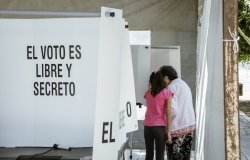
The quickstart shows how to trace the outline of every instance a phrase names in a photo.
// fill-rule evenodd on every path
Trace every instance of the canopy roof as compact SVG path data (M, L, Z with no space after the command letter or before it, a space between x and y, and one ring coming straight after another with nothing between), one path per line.
M0 9L15 10L25 10L56 11L93 12L100 12L100 7L103 6L123 9L124 18L128 21L130 29L135 30L167 30L172 29L182 31L196 31L197 18L197 8L198 0L190 0L186 1L180 0L122 0L119 1L115 0L64 0L57 1L51 0L11 0L13 1L5 0L1 0L0 5Z

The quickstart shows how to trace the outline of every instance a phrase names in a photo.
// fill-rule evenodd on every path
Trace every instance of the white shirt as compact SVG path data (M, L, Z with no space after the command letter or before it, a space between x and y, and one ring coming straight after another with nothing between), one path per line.
M183 134L192 132L195 128L195 117L192 99L192 94L190 89L188 85L182 79L178 78L177 78L170 83L167 88L169 88L174 94L172 100L171 110L172 118L171 133L174 134Z

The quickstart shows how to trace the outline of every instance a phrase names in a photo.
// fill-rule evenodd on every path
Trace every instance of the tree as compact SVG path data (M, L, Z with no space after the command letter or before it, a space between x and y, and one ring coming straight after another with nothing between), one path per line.
M243 63L250 63L250 43L249 45L245 37L250 37L250 0L239 0L238 3L238 25L241 31L242 31L240 35L239 33L240 38L239 43L239 61Z

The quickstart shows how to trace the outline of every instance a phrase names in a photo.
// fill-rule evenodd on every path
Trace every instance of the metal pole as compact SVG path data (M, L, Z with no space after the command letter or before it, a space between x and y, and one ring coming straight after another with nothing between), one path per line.
M130 134L130 159L132 160L132 156L133 158L132 153L133 142L132 137L132 131Z
M63 12L59 11L53 11L35 10L8 10L0 9L0 14L9 15L20 15L43 16L49 16L66 17L100 17L101 15L101 13L99 12L75 12L67 11Z
M179 47L171 46L170 46L151 46L151 49L177 49L178 51Z

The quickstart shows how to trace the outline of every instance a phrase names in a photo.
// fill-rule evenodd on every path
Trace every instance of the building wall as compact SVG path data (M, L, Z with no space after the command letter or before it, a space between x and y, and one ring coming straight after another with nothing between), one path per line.
M195 95L196 85L195 87L196 79L196 39L197 33L195 32L170 30L168 31L161 31L156 30L152 31L152 46L180 46L181 62L181 76L183 80L187 82L187 83L190 87L192 91L193 96L193 100L195 100Z

